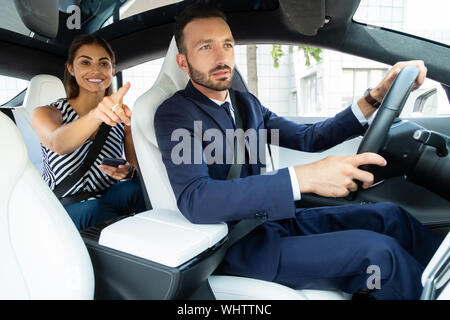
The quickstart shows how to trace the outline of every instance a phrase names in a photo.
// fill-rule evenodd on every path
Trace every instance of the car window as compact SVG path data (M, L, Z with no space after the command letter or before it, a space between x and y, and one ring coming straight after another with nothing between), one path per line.
M448 21L448 14L450 10L450 1L446 0L429 0L425 1L421 0L362 0L353 18L355 21L369 24L403 32L418 36L435 41L450 45L450 25Z
M257 96L264 106L281 116L324 117L333 116L359 99L368 87L375 87L384 77L391 66L359 57L330 50L307 47L267 44L258 45L236 45L235 50L235 63L241 74L247 83L251 92ZM405 105L402 117L446 115L450 114L450 106L442 86L437 82L427 79L422 87L411 94ZM157 59L123 71L123 82L130 81L131 87L124 99L124 103L132 107L136 99L153 85L163 63L163 59Z
M330 117L357 101L368 87L374 88L384 77L391 66L386 64L335 51L301 46L291 46L269 45L256 45L257 70L252 70L252 74L257 74L258 89L255 93L265 106L280 115L285 116ZM402 112L401 117L450 115L450 105L445 92L440 83L427 78L423 85L417 90L411 93ZM254 76L248 74L247 66L247 59L251 61L245 48L236 48L236 61L251 88Z
M125 84L128 80L131 85L129 90L124 97L123 101L132 109L136 99L152 87L159 73L163 62L165 60L162 58L143 63L122 71L123 83Z
M22 91L28 86L28 81L16 78L4 76L0 75L0 105L2 105L6 103L17 95Z

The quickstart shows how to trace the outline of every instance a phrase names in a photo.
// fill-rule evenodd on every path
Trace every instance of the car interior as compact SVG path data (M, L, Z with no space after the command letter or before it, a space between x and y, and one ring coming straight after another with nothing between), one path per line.
M154 114L162 102L186 86L189 77L177 66L175 58L178 51L173 35L174 18L186 6L197 1L181 1L138 13L122 20L118 19L120 7L126 4L127 0L47 0L41 1L7 0L3 15L15 10L25 26L34 33L31 37L0 27L0 75L29 80L28 88L0 107L0 147L3 152L0 168L0 252L3 262L0 267L0 299L166 299L269 300L350 300L353 295L333 289L321 290L288 287L272 282L215 273L235 235L224 224L192 224L179 211L155 137ZM165 58L155 82L134 102L131 126L141 179L148 211L118 218L83 231L78 232L61 204L41 177L42 167L40 144L31 126L30 115L34 108L48 104L66 95L62 81L67 50L73 37L83 33L94 33L106 38L116 53L116 87L122 86L122 71L147 61ZM297 208L385 202L400 204L443 241L422 276L423 292L421 299L450 299L450 125L450 115L413 118L400 115L417 74L416 70L408 69L401 72L382 104L378 113L364 137L355 137L341 144L337 153L379 152L390 164L384 169L366 168L374 173L377 184L366 190L361 190L346 198L329 198L307 193L296 204ZM229 25L238 44L270 43L303 44L344 52L392 65L398 61L422 59L428 69L428 77L440 83L450 103L450 46L407 34L356 22L352 18L361 1L343 0L257 0L214 0L209 2L226 12ZM284 166L318 159L324 155L292 151L274 146L267 146L266 158L279 158L266 163ZM69 29L66 23L73 13L65 11L70 5L79 8L81 17L79 29ZM231 86L236 90L250 91L237 65ZM300 123L312 123L311 119L297 117L291 119ZM102 27L109 18L113 23Z

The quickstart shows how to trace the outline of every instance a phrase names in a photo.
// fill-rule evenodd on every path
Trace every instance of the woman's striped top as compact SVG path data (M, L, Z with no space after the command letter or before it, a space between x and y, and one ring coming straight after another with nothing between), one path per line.
M106 174L98 167L104 157L115 158L123 158L124 124L120 123L111 129L107 138L101 150L94 163L77 183L62 196L64 197L71 196L81 191L92 193L99 193L105 190L117 182L117 181ZM47 148L41 143L41 148L43 156L43 178L52 190L70 174L79 168L88 153L89 149L93 142L88 138L83 144L71 153L63 155L59 155L55 152ZM67 124L79 118L79 117L66 98L57 101L51 104L61 112L63 121L63 125Z

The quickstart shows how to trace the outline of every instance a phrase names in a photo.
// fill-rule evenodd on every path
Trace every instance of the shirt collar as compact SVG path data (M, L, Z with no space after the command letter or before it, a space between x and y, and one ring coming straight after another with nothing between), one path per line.
M232 106L230 95L228 90L227 92L227 96L225 100L225 101L216 100L211 98L208 98L219 106L221 106L223 103L228 102L230 103L230 106Z

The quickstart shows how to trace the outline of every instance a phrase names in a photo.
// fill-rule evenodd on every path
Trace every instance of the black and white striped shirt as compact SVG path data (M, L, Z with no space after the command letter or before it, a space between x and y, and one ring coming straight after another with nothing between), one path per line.
M105 190L117 182L117 181L106 174L98 167L104 157L115 158L122 158L123 154L124 128L124 123L119 123L111 129L107 138L101 150L94 163L77 183L62 196L65 197L70 196L82 191L93 193L98 193ZM43 178L52 190L70 174L79 168L88 153L89 149L93 142L88 138L83 144L71 153L63 155L59 155L55 152L47 148L41 143L41 148L43 156ZM67 124L79 118L79 117L66 98L57 101L51 104L61 112L63 121L63 125Z

